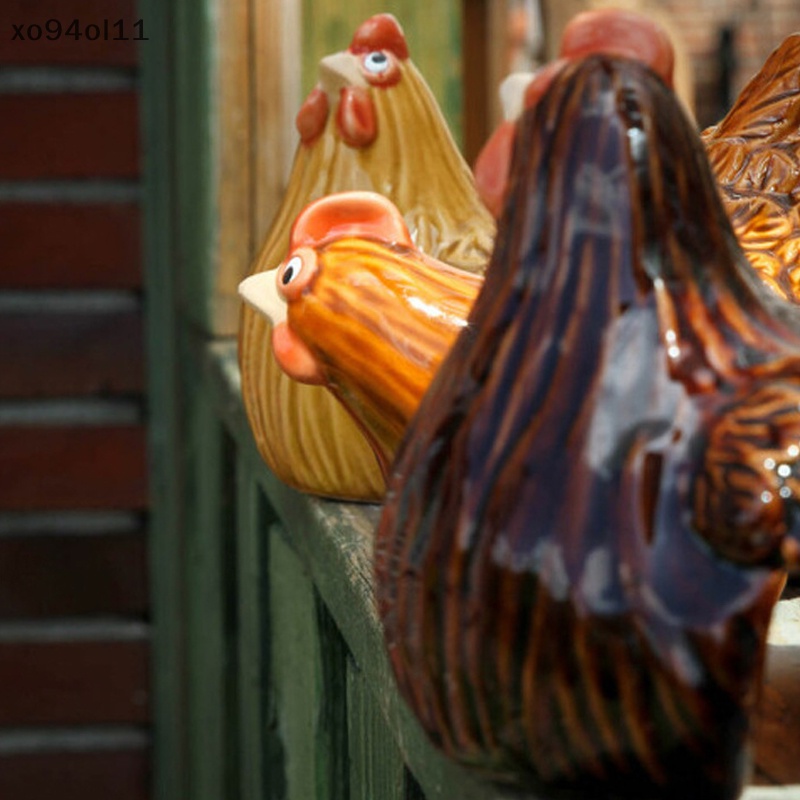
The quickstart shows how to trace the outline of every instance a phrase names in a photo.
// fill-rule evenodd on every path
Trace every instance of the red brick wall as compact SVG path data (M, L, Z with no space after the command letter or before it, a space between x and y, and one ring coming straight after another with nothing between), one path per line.
M146 540L147 487L140 240L140 159L137 84L137 43L113 39L121 33L134 36L135 0L6 0L0 4L0 360L0 799L146 800L149 794L149 645ZM79 38L65 34L74 19Z

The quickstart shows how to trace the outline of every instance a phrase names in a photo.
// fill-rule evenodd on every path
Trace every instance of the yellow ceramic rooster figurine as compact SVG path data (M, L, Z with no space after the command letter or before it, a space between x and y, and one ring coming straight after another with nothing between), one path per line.
M286 257L292 223L307 204L326 195L352 189L378 191L398 206L415 245L427 254L467 272L481 272L490 256L494 232L494 222L477 195L469 168L460 155L434 99L411 59L402 29L392 16L381 13L360 25L348 49L322 60L320 67L320 83L301 108L297 121L301 139L284 201L252 270L256 273L272 268ZM380 466L367 439L339 402L322 387L299 385L283 373L271 352L271 325L263 316L245 306L240 323L240 359L245 407L259 450L273 471L288 484L309 492L348 499L379 500L385 487Z

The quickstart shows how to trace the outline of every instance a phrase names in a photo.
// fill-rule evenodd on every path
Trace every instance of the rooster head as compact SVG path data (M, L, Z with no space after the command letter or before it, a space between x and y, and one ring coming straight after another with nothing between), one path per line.
M274 269L252 275L241 283L239 289L242 298L273 323L272 346L279 365L289 376L302 383L321 384L325 382L319 362L306 343L292 331L287 321L289 305L300 302L312 290L319 273L319 251L328 243L342 237L365 238L382 241L392 245L414 246L403 219L396 207L382 196L368 192L348 192L328 196L310 204L297 218L292 228L289 253L286 259Z
M370 89L387 89L397 84L402 78L401 64L408 58L408 46L401 26L392 14L378 14L366 20L356 31L348 49L323 58L320 64L320 83L309 95L297 115L296 124L303 144L312 144L324 131L330 107L338 102L336 117L337 133L347 145L356 148L370 146L377 135L377 116Z

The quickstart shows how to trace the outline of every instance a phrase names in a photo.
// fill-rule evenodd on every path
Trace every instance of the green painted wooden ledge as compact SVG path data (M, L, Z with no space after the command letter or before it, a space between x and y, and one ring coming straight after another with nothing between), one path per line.
M260 567L269 562L263 578L271 583L262 593L244 590L245 608L240 605L241 619L255 618L267 611L251 606L264 598L271 620L257 623L251 634L271 637L271 648L252 640L249 655L271 651L270 686L255 686L260 679L257 664L251 688L276 695L266 703L274 714L283 764L279 791L273 796L302 799L335 797L386 800L417 798L443 800L523 800L521 795L503 794L476 781L433 749L396 691L385 652L374 602L371 563L372 536L379 509L375 506L337 503L306 496L284 486L263 464L255 448L242 405L235 343L224 341L204 346L202 371L213 406L236 449L240 539L249 540L249 551L239 543L240 582L248 583L240 568L249 566L255 587ZM775 788L750 787L745 793L746 800L800 800L800 786ZM242 517L242 496L259 493L269 512ZM325 716L314 704L328 709L327 722L340 728L321 734L318 726ZM250 766L258 772L259 759L271 749L261 741L260 754L254 751ZM332 711L329 703L346 697L346 708ZM269 540L270 556L258 563L258 554ZM247 726L242 726L238 742L246 748ZM324 608L322 625L314 597ZM248 658L248 650L240 644L240 659ZM256 786L242 796L260 796ZM325 697L325 681L336 697ZM336 675L337 663L345 665L344 674ZM247 698L240 685L240 701ZM240 661L240 675L247 665Z

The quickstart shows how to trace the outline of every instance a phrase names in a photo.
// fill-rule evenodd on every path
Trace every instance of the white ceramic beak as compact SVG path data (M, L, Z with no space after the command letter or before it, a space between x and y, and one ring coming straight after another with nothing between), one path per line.
M322 58L319 65L320 85L327 94L330 102L334 103L338 102L340 89L346 87L355 87L368 88L368 84L359 67L358 57L346 51L342 51Z
M520 117L523 111L525 90L534 76L534 72L516 72L508 75L501 83L499 89L499 97L505 121L514 121Z
M238 291L241 298L253 308L268 318L274 326L287 320L287 305L284 299L279 295L276 282L277 269L257 273L248 277L239 284Z

